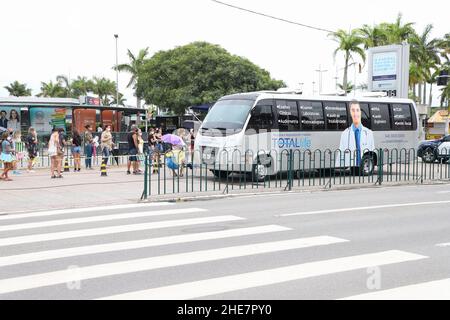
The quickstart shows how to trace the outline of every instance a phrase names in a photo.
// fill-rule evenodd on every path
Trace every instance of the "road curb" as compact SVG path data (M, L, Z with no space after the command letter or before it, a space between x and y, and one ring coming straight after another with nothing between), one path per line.
M330 188L323 188L323 186L304 189L294 189L290 191L286 191L279 189L266 190L260 189L256 192L244 192L224 194L189 196L190 195L182 196L177 196L171 197L167 195L148 196L151 197L158 197L154 199L139 200L140 203L159 202L172 202L177 203L214 200L221 199L235 198L252 196L278 194L276 195L285 194L299 194L304 193L329 192L362 189L377 189L407 186L418 186L416 187L431 185L446 185L450 184L450 181L434 181L429 183L418 184L414 182L408 183L389 183L382 185L341 185Z

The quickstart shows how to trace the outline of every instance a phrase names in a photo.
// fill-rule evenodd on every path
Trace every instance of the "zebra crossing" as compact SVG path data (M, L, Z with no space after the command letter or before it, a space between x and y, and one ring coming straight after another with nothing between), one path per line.
M110 300L144 299L165 300L199 299L248 289L263 288L306 279L357 271L363 269L416 262L426 260L428 256L396 249L345 255L286 265L276 263L276 254L301 255L304 250L319 250L349 245L352 241L330 235L299 236L296 230L280 224L255 224L250 219L236 215L221 215L209 210L170 203L132 204L131 205L73 209L0 216L0 299L35 299L64 297L68 299L72 298ZM440 293L449 298L449 278L437 281L345 297L343 299L380 299L416 297L432 291ZM270 267L256 265L238 272L229 266L237 261L243 263L257 259L270 262ZM192 274L192 268L202 269L209 267L221 270L206 278L203 274ZM161 274L170 274L171 270L175 274L190 273L184 282L179 277L160 279ZM95 292L91 293L82 284L91 281L95 283ZM117 284L112 290L110 284ZM182 271L189 267L190 272Z

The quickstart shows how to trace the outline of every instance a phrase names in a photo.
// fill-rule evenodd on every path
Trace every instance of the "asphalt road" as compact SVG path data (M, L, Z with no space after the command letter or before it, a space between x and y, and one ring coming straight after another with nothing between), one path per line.
M418 299L437 298L450 299L450 184L444 185L390 187L333 191L251 195L217 200L176 203L154 203L0 215L0 299L269 299Z

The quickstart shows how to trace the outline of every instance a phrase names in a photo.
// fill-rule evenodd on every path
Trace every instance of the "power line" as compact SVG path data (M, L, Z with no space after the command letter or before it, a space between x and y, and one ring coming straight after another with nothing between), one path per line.
M284 22L312 29L329 33L333 33L334 31L329 30L304 24L298 22L292 21L286 19L280 18L266 14L247 9L233 5L219 1L215 0L211 0L211 1L221 5L227 6L236 9L250 13L273 19Z

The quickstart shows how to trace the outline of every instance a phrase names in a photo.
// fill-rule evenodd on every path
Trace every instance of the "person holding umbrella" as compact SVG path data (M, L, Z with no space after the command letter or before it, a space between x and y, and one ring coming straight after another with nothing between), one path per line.
M174 176L178 176L176 170L180 169L180 177L183 177L183 174L185 162L185 153L184 151L185 143L181 137L171 134L167 134L162 136L161 140L166 143L172 146L171 150L165 154L167 166L171 169Z

